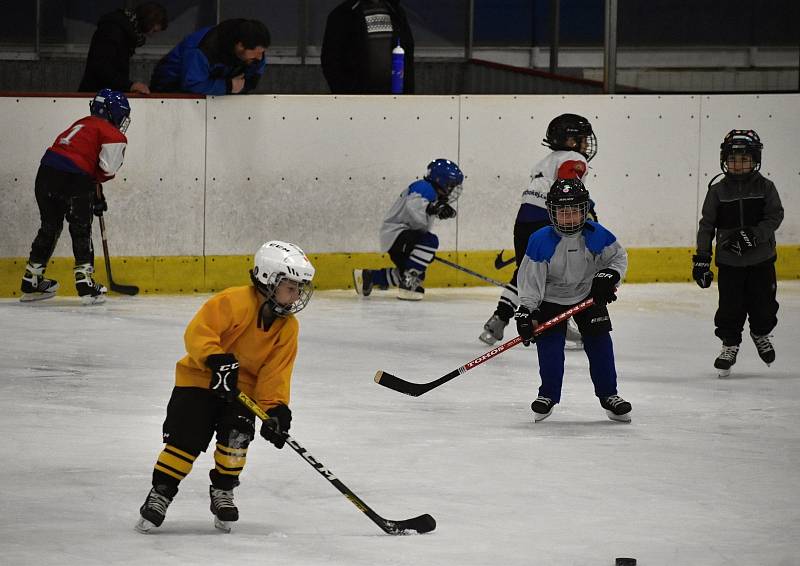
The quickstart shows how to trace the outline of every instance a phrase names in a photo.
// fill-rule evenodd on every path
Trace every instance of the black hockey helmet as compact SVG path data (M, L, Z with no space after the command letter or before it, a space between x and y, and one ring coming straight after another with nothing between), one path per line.
M567 235L575 234L581 231L587 219L590 206L589 192L579 179L557 179L551 187L546 198L546 205L551 222L558 232ZM575 218L574 214L564 215L565 211L573 213L576 211L580 213L579 219Z
M550 122L547 129L546 136L542 143L553 150L576 151L583 154L589 162L597 153L597 140L590 123L585 117L575 114L560 114ZM570 138L574 138L577 143L575 147L568 146L566 141ZM585 142L585 148L581 147L581 141Z
M720 164L722 172L726 175L741 177L742 176L748 176L760 169L763 145L757 133L753 130L737 130L735 129L728 132L720 146ZM753 169L745 173L734 173L730 171L726 161L733 155L750 155L753 163Z

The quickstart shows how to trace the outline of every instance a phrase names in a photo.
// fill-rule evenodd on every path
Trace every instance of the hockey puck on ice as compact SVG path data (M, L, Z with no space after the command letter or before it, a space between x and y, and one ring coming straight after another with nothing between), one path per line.
M636 566L637 562L635 558L621 557L617 557L615 560L615 566Z

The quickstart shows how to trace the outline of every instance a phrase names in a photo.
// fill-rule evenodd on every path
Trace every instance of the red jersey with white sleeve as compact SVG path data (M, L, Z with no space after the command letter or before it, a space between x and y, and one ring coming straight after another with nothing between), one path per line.
M43 158L41 163L61 170L85 173L99 183L112 179L122 165L127 144L127 138L119 129L105 119L94 116L87 116L77 121L58 136Z

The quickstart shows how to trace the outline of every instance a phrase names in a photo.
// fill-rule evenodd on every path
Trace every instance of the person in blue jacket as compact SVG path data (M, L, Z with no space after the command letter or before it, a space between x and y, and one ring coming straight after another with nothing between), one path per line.
M221 22L216 26L204 28L187 36L158 63L151 78L150 91L155 92L180 92L210 95L243 94L254 90L266 66L265 52L271 41L270 34L265 24L257 20L234 19Z

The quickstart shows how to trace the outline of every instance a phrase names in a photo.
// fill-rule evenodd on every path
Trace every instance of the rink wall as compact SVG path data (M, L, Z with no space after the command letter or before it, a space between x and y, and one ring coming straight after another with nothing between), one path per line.
M196 99L134 98L126 161L116 179L106 184L108 237L115 280L139 285L146 292L204 292L246 282L252 254L266 239L284 239L301 244L317 267L319 288L347 288L352 268L385 265L389 259L378 251L377 232L385 210L409 182L422 176L430 159L443 156L458 161L466 176L456 220L436 224L445 257L492 277L505 280L511 269L497 271L492 264L499 249L511 250L513 220L532 165L547 153L540 141L551 117L567 111L588 116L597 132L600 147L586 180L602 221L631 252L629 281L687 281L699 214L708 181L719 171L719 142L731 128L756 128L765 144L762 173L775 182L788 214L778 234L780 278L800 278L800 219L793 213L800 203L800 163L795 154L794 133L800 130L800 94L691 96L624 95L428 96L257 96ZM72 97L0 96L0 187L0 296L18 295L19 278L39 222L32 186L42 152L69 123L87 113L88 99ZM72 261L69 235L65 228L48 273L69 282ZM432 286L483 284L480 280L435 263L427 283ZM100 280L104 280L101 254L96 264Z

